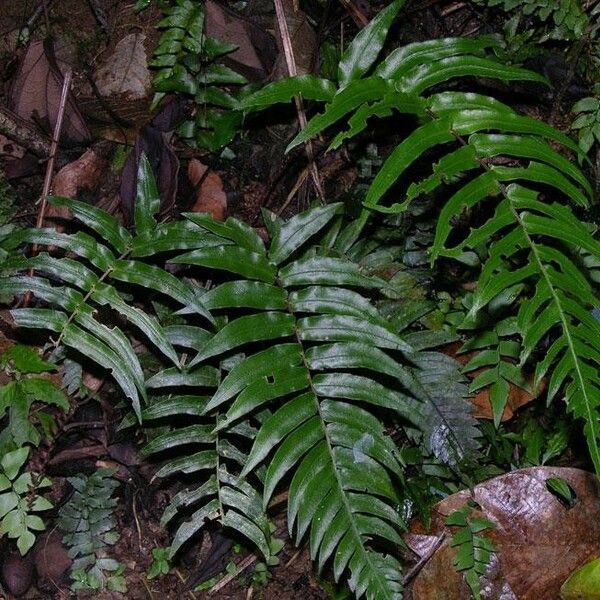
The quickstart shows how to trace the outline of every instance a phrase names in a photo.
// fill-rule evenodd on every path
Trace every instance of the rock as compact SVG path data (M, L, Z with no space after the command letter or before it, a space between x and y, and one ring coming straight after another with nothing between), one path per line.
M3 559L0 571L0 578L5 589L13 596L18 597L26 593L32 585L34 577L34 570L33 561L30 553L24 557L17 553L10 553Z

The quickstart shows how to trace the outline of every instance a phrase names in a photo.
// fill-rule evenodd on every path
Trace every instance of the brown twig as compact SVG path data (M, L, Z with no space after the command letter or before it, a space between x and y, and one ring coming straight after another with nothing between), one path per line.
M51 143L49 156L47 164L39 209L36 224L36 228L40 228L43 226L47 204L47 200L50 190L54 172L55 159L58 149L64 115L71 83L72 75L72 70L68 69L64 76L63 84L59 106ZM31 300L32 294L29 290L24 297L22 306L27 307ZM38 251L38 247L35 243L32 247L32 256L36 255ZM30 268L29 275L32 276L34 270Z
M362 11L360 6L356 3L351 0L340 0L341 3L348 12L355 23L359 27L365 27L369 22L369 17Z
M274 0L274 3L278 26L280 33L288 72L291 77L297 76L298 73L292 44L285 12L283 7L282 0ZM311 140L305 141L305 149L309 163L311 176L314 186L322 201L324 200L324 195L317 167L314 161L314 152ZM307 123L302 97L298 95L294 98L296 106L300 128L304 129Z
M255 554L251 554L245 558L238 564L236 565L236 569L234 573L228 574L225 576L216 584L209 590L208 594L212 595L219 591L224 587L230 582L237 577L257 560L257 556Z
M72 76L72 72L70 68L65 73L56 122L51 143L49 159L47 164L40 205L36 225L37 229L43 226L47 204L47 198L49 194L54 172L55 159L57 153L68 95L70 88Z
M445 533L441 533L437 538L434 543L412 568L407 572L403 578L403 583L405 586L416 577L416 576L442 545L446 538Z

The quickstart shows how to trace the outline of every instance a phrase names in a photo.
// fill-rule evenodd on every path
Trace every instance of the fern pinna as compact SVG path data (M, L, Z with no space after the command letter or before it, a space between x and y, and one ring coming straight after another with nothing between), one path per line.
M600 256L600 246L591 230L576 217L569 204L585 209L592 198L591 186L568 154L579 156L581 151L569 137L489 96L452 89L457 78L480 77L503 80L524 79L546 84L544 77L514 66L503 65L487 52L500 42L490 37L475 39L453 38L414 43L394 50L376 66L388 28L404 2L395 0L360 33L342 57L337 83L307 76L274 83L245 99L242 105L248 113L287 100L295 94L326 103L323 112L314 116L290 144L290 149L346 119L347 123L331 142L333 148L364 130L370 117L382 118L397 113L417 124L387 157L365 196L363 212L337 246L343 252L358 239L372 211L395 214L405 212L416 198L427 195L435 197L441 205L434 241L430 249L431 261L454 258L481 272L465 327L472 327L479 312L495 304L504 304L506 311L500 318L516 317L516 330L521 338L520 365L526 364L543 348L543 355L535 363L535 385L548 376L548 399L563 391L570 411L585 421L584 431L596 471L600 474L600 390L598 386L598 366L600 355L599 322L590 314L597 304L591 271L582 259L583 253L594 263ZM486 384L495 386L495 418L502 414L509 382L524 384L511 362L492 354ZM475 214L474 226L463 236L457 226L463 213ZM431 175L416 179L417 165L427 169ZM498 345L498 335L491 336L493 346ZM396 201L390 204L385 201L391 195ZM512 345L504 351L515 354ZM486 339L479 330L479 341Z

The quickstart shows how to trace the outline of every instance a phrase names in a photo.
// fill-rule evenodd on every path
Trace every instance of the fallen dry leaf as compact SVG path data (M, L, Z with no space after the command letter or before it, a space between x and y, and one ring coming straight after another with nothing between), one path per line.
M273 37L252 21L211 0L207 0L205 4L205 30L207 36L236 45L238 49L224 58L224 62L250 80L262 80L271 72L277 52L276 46Z
M216 172L212 171L197 159L191 159L188 165L188 177L191 183L197 187L196 199L191 209L192 212L203 212L210 213L216 221L224 221L227 210L227 195L223 188L223 183L220 177Z
M535 400L546 390L546 381L542 380L535 394L509 382L509 392L506 405L502 415L501 421L504 422L511 420L517 410ZM480 390L474 395L469 398L475 409L473 415L476 418L493 420L493 409L490 401L489 388L487 387ZM474 352L470 352L459 354L457 353L461 345L460 342L447 346L444 352L452 357L462 365L465 365L478 353ZM486 369L482 369L484 368L471 371L465 374L471 381ZM529 376L526 381L533 390L533 377Z
M51 134L56 122L63 84L63 74L69 65L64 59L64 51L58 52L61 47L49 41L38 41L30 44L20 63L9 94L9 108L20 117L35 123L46 133ZM65 110L61 139L61 143L70 144L83 144L91 138L86 124L77 107L72 94L69 94Z
M294 0L283 0L283 6L293 51L297 74L302 75L313 73L318 45L317 35L308 22L306 13L296 8ZM288 77L289 73L277 22L274 25L276 33L277 44L279 49L279 55L274 66L272 79L276 80Z
M482 583L482 598L509 600L554 600L558 598L561 585L573 571L593 557L600 555L600 484L593 474L577 469L553 467L535 467L511 472L475 486L472 497L481 508L481 516L493 522L497 528L486 531L484 535L492 541L498 550ZM452 564L456 551L448 546L453 533L444 524L446 516L464 506L470 496L467 490L446 498L434 507L431 531L425 532L420 523L415 523L404 540L420 556L427 556L428 551L443 537L443 542L419 572L412 585L413 600L448 600L469 599L469 592L461 574L457 573ZM575 505L568 509L546 488L545 481L552 477L560 477L567 481L578 497Z
M80 158L64 166L53 179L52 190L53 195L75 199L82 190L92 190L98 186L101 178L106 170L107 164L105 158L92 149L88 149ZM46 223L54 227L59 231L64 231L63 219L71 219L71 212L67 207L48 204L46 210Z
M142 99L149 95L152 85L151 76L147 64L147 55L144 43L146 36L140 33L132 33L127 35L117 43L113 52L96 72L94 78L97 89L101 96L121 95L130 100Z
M81 190L91 190L98 186L101 178L107 166L106 159L101 155L92 149L89 149L76 160L64 166L54 177L52 187L54 195L72 198L76 198L78 194Z

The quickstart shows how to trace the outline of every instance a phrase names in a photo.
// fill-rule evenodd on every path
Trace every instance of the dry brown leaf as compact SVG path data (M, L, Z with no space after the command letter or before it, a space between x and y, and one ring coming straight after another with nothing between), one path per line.
M257 80L264 79L270 72L273 66L277 50L273 38L254 22L211 0L207 0L205 4L205 27L206 35L238 46L237 50L227 56L223 61L250 80Z
M315 32L308 22L306 13L296 8L294 0L283 0L283 5L289 32L298 76L312 73L315 63L316 54L318 50L318 40ZM276 22L274 27L277 34L276 38L279 52L273 71L273 80L286 78L289 74L278 26Z
M188 177L191 183L195 186L199 186L198 189L195 202L191 209L192 212L201 212L210 213L216 221L224 221L227 210L227 195L223 188L223 183L219 175L213 171L209 171L207 166L197 159L191 159L188 165Z
M542 380L535 394L533 394L522 388L511 383L509 385L509 392L506 406L500 421L505 422L511 420L517 410L538 398L546 390L546 381ZM490 400L489 391L487 387L478 391L475 395L469 398L475 409L473 415L476 418L493 420L493 411ZM460 343L448 345L444 352L452 357L462 365L466 365L477 353L471 352L459 354L457 353L461 345ZM466 374L469 379L472 380L486 369L477 369ZM531 389L534 389L534 385L533 376L528 376L527 381Z
M498 551L482 583L482 599L554 600L559 598L559 588L572 571L600 553L600 484L593 474L577 469L553 467L534 467L511 472L475 486L473 493L474 499L481 508L481 516L493 522L497 528L488 530L483 534L494 543ZM453 533L443 524L449 514L465 505L470 496L467 490L446 498L434 507L431 531L425 532L420 523L414 523L405 540L418 556L427 556L428 551L443 536L443 542L419 572L412 585L413 600L456 600L471 597L462 576L451 565L456 551L448 546ZM577 494L577 500L573 507L567 508L546 488L545 481L552 477L562 477Z
M151 76L147 64L147 55L144 43L146 36L140 33L130 33L117 43L113 52L96 72L94 78L97 89L101 96L121 95L130 100L142 99L149 95L152 85Z
M12 83L9 98L10 109L23 119L37 123L46 133L51 134L56 122L63 84L63 74L69 66L64 57L65 51L56 52L65 46L58 46L49 42L36 41L30 44L19 65L17 73ZM86 142L91 138L86 124L77 108L73 95L69 93L65 111L61 140L62 143L79 144Z
M78 159L64 166L56 175L53 180L52 188L54 195L72 198L76 198L80 190L91 190L98 186L101 178L107 166L105 158L97 153L93 149L89 149L84 153Z
M93 149L88 149L80 158L64 166L53 179L52 190L53 195L76 199L81 190L92 190L98 186L101 178L106 170L107 164L105 158L96 153ZM59 231L64 231L63 219L71 219L71 212L67 207L47 204L45 223L53 226Z

